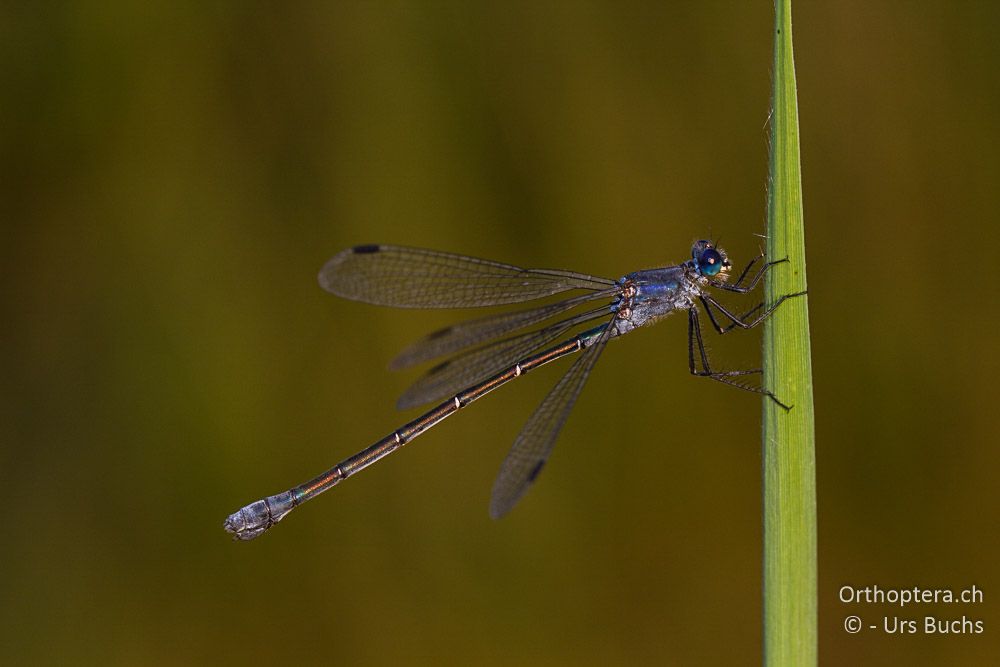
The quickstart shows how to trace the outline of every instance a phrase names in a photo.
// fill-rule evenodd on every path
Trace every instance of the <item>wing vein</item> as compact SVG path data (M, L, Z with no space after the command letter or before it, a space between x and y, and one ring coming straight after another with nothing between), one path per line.
M510 511L532 484L550 455L560 431L568 417L593 367L614 330L610 321L564 375L536 409L520 432L502 465L493 487L490 506L490 515L496 520Z
M595 291L607 289L616 285L613 280L573 272L549 269L526 269L506 264L453 254L398 246L380 245L376 246L360 246L343 251L329 260L319 272L319 282L324 289L344 298L380 305L409 308L444 308L475 307L523 302L575 289Z

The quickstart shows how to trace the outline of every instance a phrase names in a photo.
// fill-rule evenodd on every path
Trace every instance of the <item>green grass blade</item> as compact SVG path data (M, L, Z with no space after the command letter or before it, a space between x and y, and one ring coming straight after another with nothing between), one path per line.
M765 398L763 412L764 564L764 659L766 666L808 666L817 664L817 597L815 461L814 415L807 296L786 301L765 323L763 341L763 382L783 401L795 407L789 413ZM766 294L769 304L782 295L806 290L806 273L796 85L792 47L791 0L776 0L768 210L767 251L769 259L788 257L791 263L777 265L767 274Z

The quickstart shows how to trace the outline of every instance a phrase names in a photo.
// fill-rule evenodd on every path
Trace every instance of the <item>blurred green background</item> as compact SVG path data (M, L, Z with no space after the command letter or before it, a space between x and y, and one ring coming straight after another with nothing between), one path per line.
M560 267L609 276L686 259L693 238L718 235L738 263L755 253L764 227L772 9L769 3L432 3L335 3L290 7L236 3L22 3L0 9L3 262L2 495L0 657L6 664L452 664L461 665L756 664L761 650L760 400L687 374L683 317L609 345L537 486L504 521L489 521L486 508L494 474L523 421L566 366L546 369L495 394L294 515L256 543L231 543L220 524L239 505L304 481L418 414L396 414L393 400L417 375L386 372L386 363L411 340L470 313L396 311L337 300L317 287L315 274L327 257L352 244L378 242L426 246L526 265ZM818 433L820 655L824 664L985 664L1000 653L996 399L998 316L996 285L1000 16L997 3L803 2L794 7ZM846 606L836 598L841 585L983 589L984 604L949 607ZM851 612L877 623L885 616L983 619L983 635L935 637L843 632L843 618ZM715 358L730 367L754 365L760 350L756 333L710 340Z

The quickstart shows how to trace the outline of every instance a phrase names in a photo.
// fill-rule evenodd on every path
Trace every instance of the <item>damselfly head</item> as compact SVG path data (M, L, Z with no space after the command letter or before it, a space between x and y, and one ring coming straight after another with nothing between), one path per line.
M724 280L731 266L724 249L714 247L711 241L699 240L692 246L692 259L697 270L703 277L713 277Z

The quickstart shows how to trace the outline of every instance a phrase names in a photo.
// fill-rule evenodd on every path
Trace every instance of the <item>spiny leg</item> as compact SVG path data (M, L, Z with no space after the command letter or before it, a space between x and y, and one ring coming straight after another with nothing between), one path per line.
M713 296L706 294L700 297L703 303L710 304L716 308L724 315L732 321L733 325L737 326L743 329L749 329L756 326L765 319L783 302L787 299L799 296L806 295L806 291L783 295L779 298L762 313L749 322L743 320L743 318L735 315L724 306L716 300ZM759 309L759 306L749 311L748 315Z
M727 333L737 327L751 328L746 325L746 319L765 306L763 301L736 318L729 311L710 296L711 303L703 295L700 299L713 326L720 335ZM710 285L731 291L746 293L754 289L768 269L772 266L789 261L787 257L763 265L747 287L741 287L741 284L752 267L757 261L766 256L762 251L761 254L753 258L747 265L733 284L727 284L715 281L710 281ZM729 326L723 327L719 324L711 307L714 303L732 322ZM782 300L794 296L800 296L803 292L784 296L749 326L754 326L773 311Z
M700 297L703 306L714 328L720 335L728 333L738 326L733 322L724 328L717 321L713 311L711 305L704 297ZM764 306L763 301L741 315L740 316L740 321L743 321Z
M693 307L688 310L689 314L689 339L688 343L689 353L689 370L694 375L698 375L697 367L695 357L695 340L697 339L703 369L710 368L706 350L701 336L700 325L697 309Z
M751 261L751 262L734 284L730 284L716 280L709 281L710 286L732 292L745 293L752 291L759 283L768 269L778 264L784 263L789 261L788 257L778 260L766 262L754 276L748 285L744 287L740 285L751 265L757 261L758 257Z
M712 370L701 333L700 320L697 308L692 307L689 311L689 369L692 375L709 378L719 382L742 390L765 395L785 410L790 410L792 406L786 404L776 397L774 393L761 387L756 387L739 382L733 378L747 375L760 374L762 369L733 370L721 371ZM696 341L702 365L702 370L698 370L695 360L694 347Z
M760 254L750 260L737 279L730 285L736 286L740 286L752 267L753 267L755 263L766 256L766 253L762 252Z
M724 371L713 371L711 366L701 332L699 312L695 306L688 309L689 315L689 369L692 375L715 378L720 377L731 377L757 374L762 373L761 369L736 370ZM702 371L697 368L694 351L696 342L702 366ZM752 391L758 390L748 389Z
M732 378L762 373L761 369L714 371L711 368L707 353L701 333L699 313L696 307L692 307L688 310L689 314L689 370L691 374L700 377L706 377L743 390L766 395L778 405L788 411L792 407L784 404L770 391L760 387L756 387L738 382ZM694 349L696 342L702 365L701 371L697 367Z

